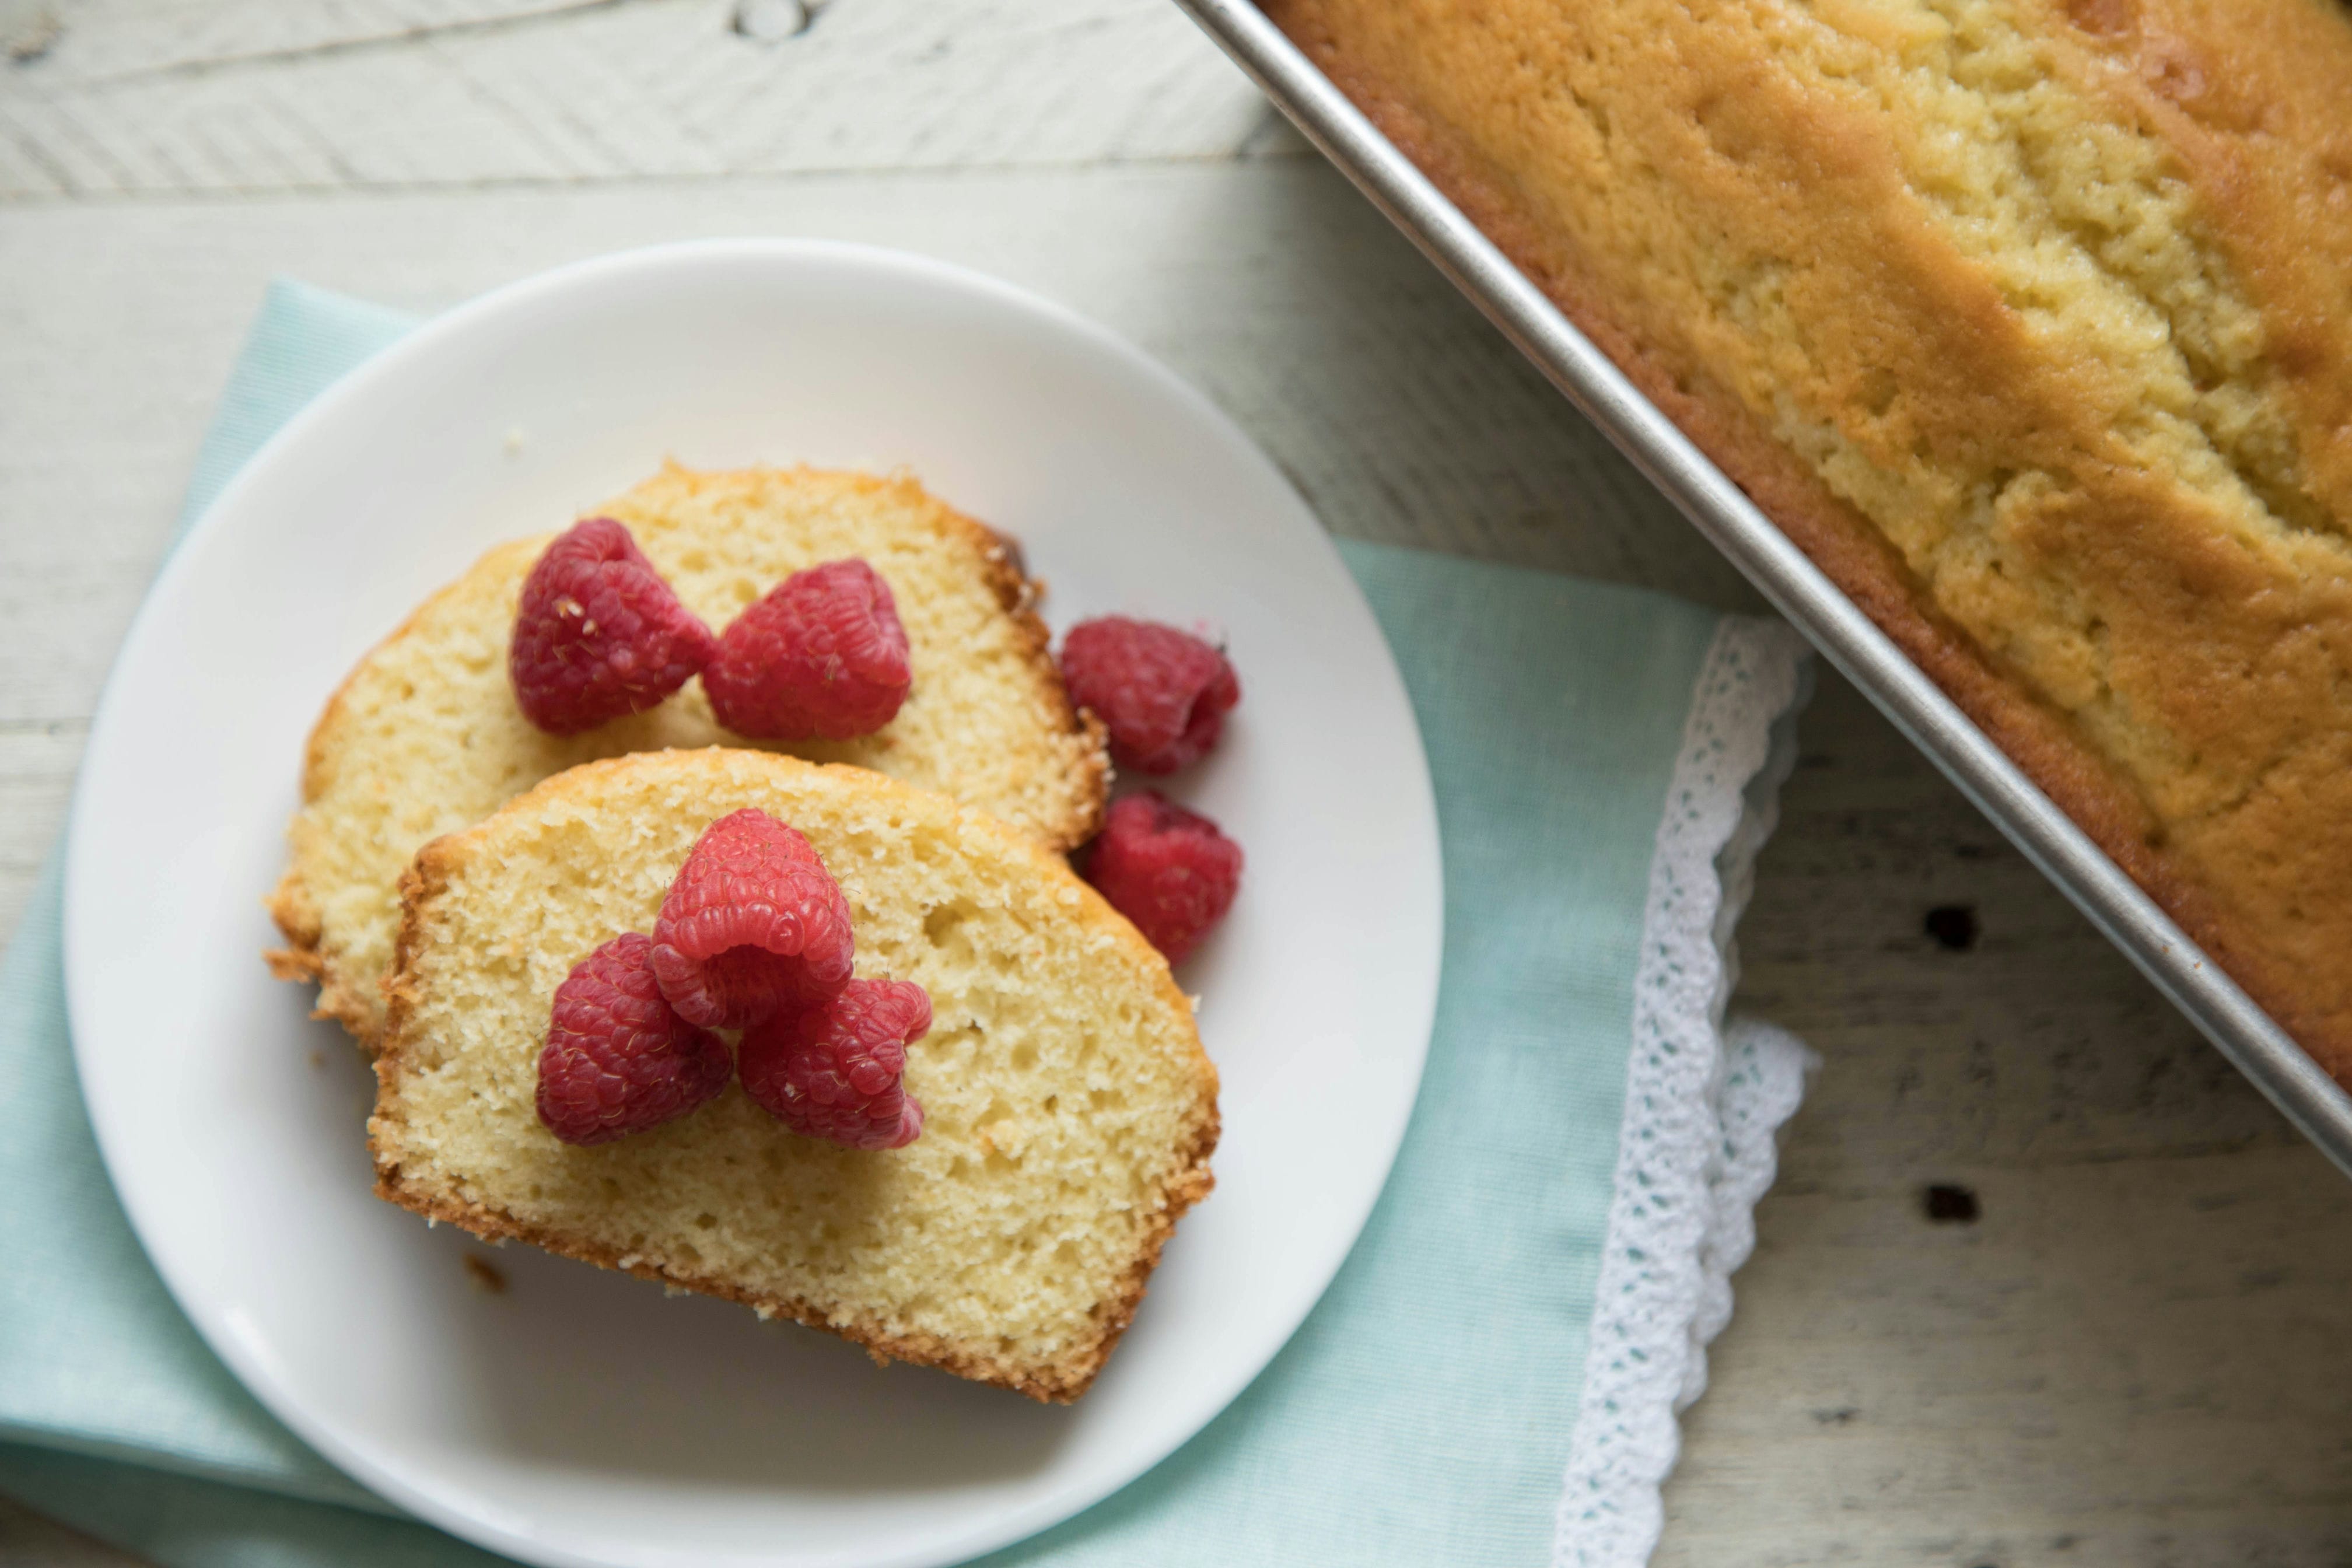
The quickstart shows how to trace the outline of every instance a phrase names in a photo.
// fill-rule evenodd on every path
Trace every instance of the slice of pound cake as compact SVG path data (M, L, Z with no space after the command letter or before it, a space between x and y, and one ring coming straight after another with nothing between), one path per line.
M429 1217L788 1316L900 1358L1059 1403L1084 1393L1129 1321L1178 1215L1207 1193L1218 1123L1216 1075L1164 960L1055 854L985 814L863 770L717 747L591 763L548 780L476 826L427 845L409 875L370 1131L382 1195ZM743 808L757 808L803 835L838 883L854 927L856 974L919 984L930 999L932 1026L906 1048L905 1092L923 1107L919 1136L898 1149L853 1149L793 1133L732 1083L689 1115L605 1143L568 1145L541 1124L534 1099L554 994L575 964L621 932L652 932L667 890L705 829Z
M975 805L1064 849L1086 840L1099 824L1108 772L1100 726L1068 702L1016 554L989 529L946 506L912 479L800 468L698 472L674 466L593 513L620 521L687 606L717 632L790 574L825 562L860 557L890 585L908 644L912 691L887 726L852 741L797 742L780 749L823 762L852 762ZM540 535L497 547L364 658L329 703L309 742L301 807L289 830L290 864L270 903L289 947L270 956L281 975L320 983L319 1009L368 1041L380 1030L399 910L396 883L414 853L430 839L474 824L539 781L588 760L667 747L754 744L720 727L698 679L655 708L567 738L544 732L522 715L509 676L508 647L523 584L552 535Z

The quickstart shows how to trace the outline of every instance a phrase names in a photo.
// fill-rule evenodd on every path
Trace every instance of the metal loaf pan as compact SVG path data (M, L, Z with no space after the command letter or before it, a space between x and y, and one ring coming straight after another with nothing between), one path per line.
M1247 0L1177 0L1293 121L1677 507L1853 682L2137 966L2282 1112L2347 1174L2352 1176L2352 1100L1924 674L1399 151L1290 41Z

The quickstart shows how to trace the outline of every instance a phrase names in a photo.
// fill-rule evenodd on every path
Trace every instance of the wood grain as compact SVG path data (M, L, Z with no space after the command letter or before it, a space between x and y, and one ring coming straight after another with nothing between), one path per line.
M1752 608L1749 592L1350 190L1275 125L1247 86L1160 0L917 5L909 0L833 0L800 37L763 47L728 31L730 6L703 0L348 0L334 5L0 4L0 612L15 633L0 668L0 930L11 929L58 826L105 667L159 557L221 379L273 272L428 310L530 269L628 245L719 233L817 234L897 245L977 266L1071 303L1171 363L1252 430L1338 532L1579 572ZM1741 933L1746 976L1737 1003L1804 1033L1828 1063L1796 1123L1675 1480L1660 1564L2345 1568L2352 1560L2352 1193L1851 689L1829 679L1803 726L1804 752ZM48 1538L0 1512L0 1557L95 1565ZM1929 1185L1972 1192L1974 1223L1928 1219ZM45 10L58 25L47 52L14 66L5 53ZM1964 949L1928 934L1929 911L1967 908L1977 932Z
M840 0L817 7L805 32L766 41L733 29L734 5L718 0L349 0L332 6L293 6L278 0L165 4L55 0L55 36L35 58L0 67L0 198L695 179L785 172L1069 165L1238 156L1269 123L1265 105L1174 6L1122 0Z

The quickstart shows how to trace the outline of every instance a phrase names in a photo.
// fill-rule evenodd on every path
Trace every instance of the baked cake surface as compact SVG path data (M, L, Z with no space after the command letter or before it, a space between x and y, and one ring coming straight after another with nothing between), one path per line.
M739 749L632 754L559 773L478 826L426 846L409 879L371 1136L383 1195L428 1216L797 1319L900 1358L1058 1402L1084 1393L1125 1329L1179 1215L1207 1193L1218 1123L1215 1075L1164 960L1051 851L985 814L866 772ZM934 1027L908 1048L905 1086L926 1110L922 1135L899 1150L862 1152L796 1135L749 1101L739 1083L684 1119L593 1148L563 1145L537 1121L536 1067L555 989L576 962L622 931L650 931L666 889L705 826L741 807L759 807L804 833L841 885L853 915L859 975L916 981L931 995Z
M772 747L819 761L852 763L956 795L1067 849L1089 837L1099 824L1109 769L1099 726L1068 703L1016 554L990 530L944 505L912 479L801 468L699 472L675 466L591 513L620 520L688 606L717 630L793 572L845 556L863 556L890 584L908 639L914 688L892 722L868 737ZM330 701L308 744L299 811L289 828L289 864L270 907L289 946L272 959L281 974L320 983L319 1008L368 1041L380 1030L399 913L397 883L412 855L428 840L475 823L539 781L588 760L664 747L760 746L718 726L698 679L656 708L569 738L543 733L520 714L508 677L507 652L522 584L552 534L500 544L367 656Z
M1266 0L1266 10L1664 409L2341 1081L2352 1079L2352 10L2334 0Z

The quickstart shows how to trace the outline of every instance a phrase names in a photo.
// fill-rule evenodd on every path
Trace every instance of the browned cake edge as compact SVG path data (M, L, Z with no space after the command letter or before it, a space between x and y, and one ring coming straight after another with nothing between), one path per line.
M1343 50L1325 25L1319 0L1260 0L1265 12L1404 154L1764 511L1766 515L2071 818L2335 1078L2352 1088L2352 1031L2305 1005L2293 973L2238 934L2156 843L2158 826L2140 797L2076 731L2073 723L1999 669L1972 637L1934 609L1890 541L1743 406L1684 389L1650 345L1614 318L1603 291L1559 258L1504 192L1458 157L1419 111Z
M1084 735L1088 742L1085 758L1071 782L1077 809L1066 822L1034 830L1054 851L1066 855L1094 837L1101 828L1112 778L1106 725L1092 710L1073 706L1051 647L1051 632L1036 611L1046 592L1044 581L1027 576L1024 552L1018 540L964 513L934 495L932 499L979 551L990 586L1023 637L1024 656L1053 703L1055 731Z
M265 950L263 959L275 978L294 983L315 983L320 987L311 1017L337 1021L363 1048L374 1049L372 1013L362 990L323 947L323 921L303 874L300 857L289 856L289 866L264 903L287 946ZM430 594L394 629L370 647L337 684L306 740L300 777L301 810L314 803L320 792L321 755L346 705L347 692L379 650L403 638L439 602L460 590L464 575ZM467 576L499 546L468 567Z
M1096 1334L1059 1360L1044 1365L1028 1365L932 1335L894 1336L867 1318L835 1323L805 1300L749 1291L719 1277L624 1260L625 1254L603 1244L518 1219L502 1209L457 1199L408 1175L396 1159L386 1157L371 1116L369 1144L378 1167L376 1195L432 1220L452 1224L487 1241L520 1240L556 1255L751 1307L763 1317L782 1316L859 1344L883 1364L894 1360L939 1368L960 1377L1013 1390L1042 1403L1068 1405L1087 1392L1131 1322L1179 1219L1211 1193L1215 1180L1209 1163L1222 1134L1215 1068L1196 1047L1199 1068L1206 1080L1205 1110L1160 1191L1163 1200L1124 1276L1091 1311ZM374 1064L380 1107L394 1095L406 1064L404 1030L414 996L405 981L425 908L444 890L477 827L434 840L422 849L402 880L403 917L393 974L385 983L390 1012ZM1160 982L1175 1005L1189 1013L1191 1005L1163 966ZM1140 934L1121 920L1121 940L1151 952ZM586 763L570 773L624 764L625 756ZM826 764L827 771L865 773L845 764ZM1018 830L998 824L998 831L1020 841ZM538 789L565 779L559 773Z
M1112 778L1106 726L1091 710L1074 707L1051 651L1051 634L1036 610L1045 595L1044 582L1028 577L1019 541L959 510L926 489L926 493L980 556L986 582L1022 637L1023 654L1053 706L1056 731L1086 736L1086 755L1070 780L1076 809L1067 821L1037 832L1049 847L1065 855L1092 838L1100 830ZM359 985L322 947L323 923L296 860L263 902L287 945L264 951L263 959L276 979L317 984L320 989L312 1017L337 1021L364 1047L374 1048L372 1012ZM464 576L438 589L358 660L331 694L306 742L301 783L302 807L318 799L321 753L342 710L349 689L379 650L404 637L436 603L461 587ZM467 569L469 574L503 546L494 546ZM874 484L891 482L861 474L846 475ZM842 477L840 473L803 468L799 471Z

